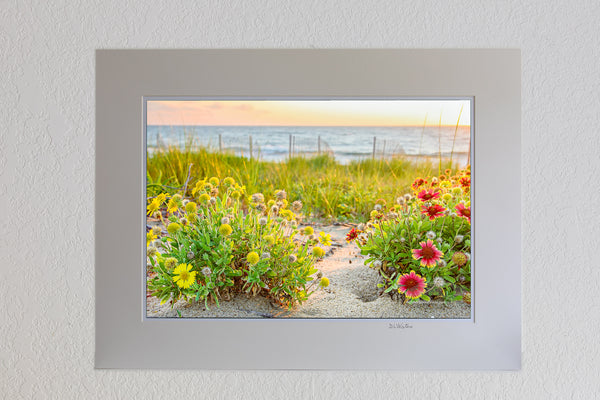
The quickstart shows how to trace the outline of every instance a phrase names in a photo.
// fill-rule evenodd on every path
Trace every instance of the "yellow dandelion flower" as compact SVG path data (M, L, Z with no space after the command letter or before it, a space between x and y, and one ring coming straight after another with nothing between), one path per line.
M188 202L185 206L185 208L186 212L191 213L195 213L197 210L197 204L194 202Z
M316 246L312 249L312 253L315 257L319 258L323 256L324 256L325 252L323 248Z
M321 231L318 238L319 242L325 246L331 246L332 242L331 241L331 235L329 234L324 233L326 232Z
M320 281L319 286L325 288L323 287L328 287L330 282L329 283L329 279L326 277L322 277Z
M303 229L303 234L307 236L309 236L313 234L314 233L314 229L310 226L308 226Z
M163 193L159 194L156 198L161 204L166 200L167 196L167 194L166 193Z
M191 271L193 265L187 264L179 264L173 271L174 276L173 277L173 281L180 287L184 289L188 288L195 282L195 278L198 271Z
M259 255L255 252L249 252L246 259L249 264L254 265L260 260L260 259Z
M219 228L219 233L223 235L223 236L227 236L231 234L232 232L232 227L228 224L222 224Z
M148 204L147 209L147 215L151 215L159 209L161 202L156 198L155 198Z
M177 201L173 198L169 200L167 207L167 211L170 213L172 213L178 210L178 206Z
M170 223L167 227L167 229L168 233L172 235L181 229L181 226L177 223Z

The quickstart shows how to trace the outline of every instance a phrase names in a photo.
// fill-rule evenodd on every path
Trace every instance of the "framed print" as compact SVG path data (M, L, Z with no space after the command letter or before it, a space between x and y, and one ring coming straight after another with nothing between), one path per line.
M520 364L520 54L518 50L97 50L96 269L96 368L318 369L518 369ZM173 340L185 347L184 353L171 351Z

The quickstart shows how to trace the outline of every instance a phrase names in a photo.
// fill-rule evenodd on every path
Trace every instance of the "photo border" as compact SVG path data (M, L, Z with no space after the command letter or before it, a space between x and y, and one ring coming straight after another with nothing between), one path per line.
M96 50L96 368L227 369L395 369L422 370L477 369L519 369L521 352L520 182L520 51L512 49L487 50ZM226 99L291 98L473 98L471 119L472 141L473 266L472 319L410 319L176 319L146 318L145 280L136 266L145 264L145 149L143 103L146 97L162 97Z

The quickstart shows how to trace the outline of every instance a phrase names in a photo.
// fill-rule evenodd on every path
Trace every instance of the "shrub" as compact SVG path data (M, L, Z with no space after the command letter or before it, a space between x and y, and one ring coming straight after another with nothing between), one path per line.
M148 243L158 237L153 243L159 248L159 252L148 252L149 269L154 275L148 282L148 292L163 302L171 300L173 305L177 299L204 301L206 306L213 301L218 305L221 299L229 300L238 293L265 296L282 305L290 307L305 300L318 288L319 280L312 277L317 271L313 264L321 253L316 240L298 239L296 235L305 236L297 227L299 207L295 202L295 211L289 210L285 192L276 190L274 198L265 202L265 196L259 193L246 197L245 188L229 177L223 180L214 177L198 181L192 191L192 199L183 199L178 193L169 198L165 193L149 200L148 212L160 219L166 227L166 235L162 230L152 229ZM165 203L167 213L163 217Z
M419 178L415 179L412 185L412 193L398 197L395 205L387 208L384 202L377 202L367 224L362 224L348 234L347 241L355 240L363 255L368 255L364 263L377 270L384 281L378 285L386 292L397 291L405 296L406 301L440 299L447 301L470 300L471 265L470 260L471 232L470 209L470 169L468 168L452 175L452 171L446 170L444 175L427 179Z

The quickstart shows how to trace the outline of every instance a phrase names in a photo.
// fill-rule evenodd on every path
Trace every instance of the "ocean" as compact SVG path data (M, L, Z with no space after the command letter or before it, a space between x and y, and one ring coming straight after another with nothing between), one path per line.
M284 161L290 154L290 139L292 155L312 155L325 152L333 155L338 162L345 164L351 161L374 157L385 158L399 155L431 157L451 157L462 166L467 164L470 145L470 129L466 127L459 127L455 134L455 127L409 127L403 126L381 127L345 126L341 127L321 126L173 126L149 125L147 129L147 142L148 152L152 153L157 147L174 146L181 147L207 147L214 151L228 151L245 157L250 157L250 142L252 146L252 156L269 161Z

